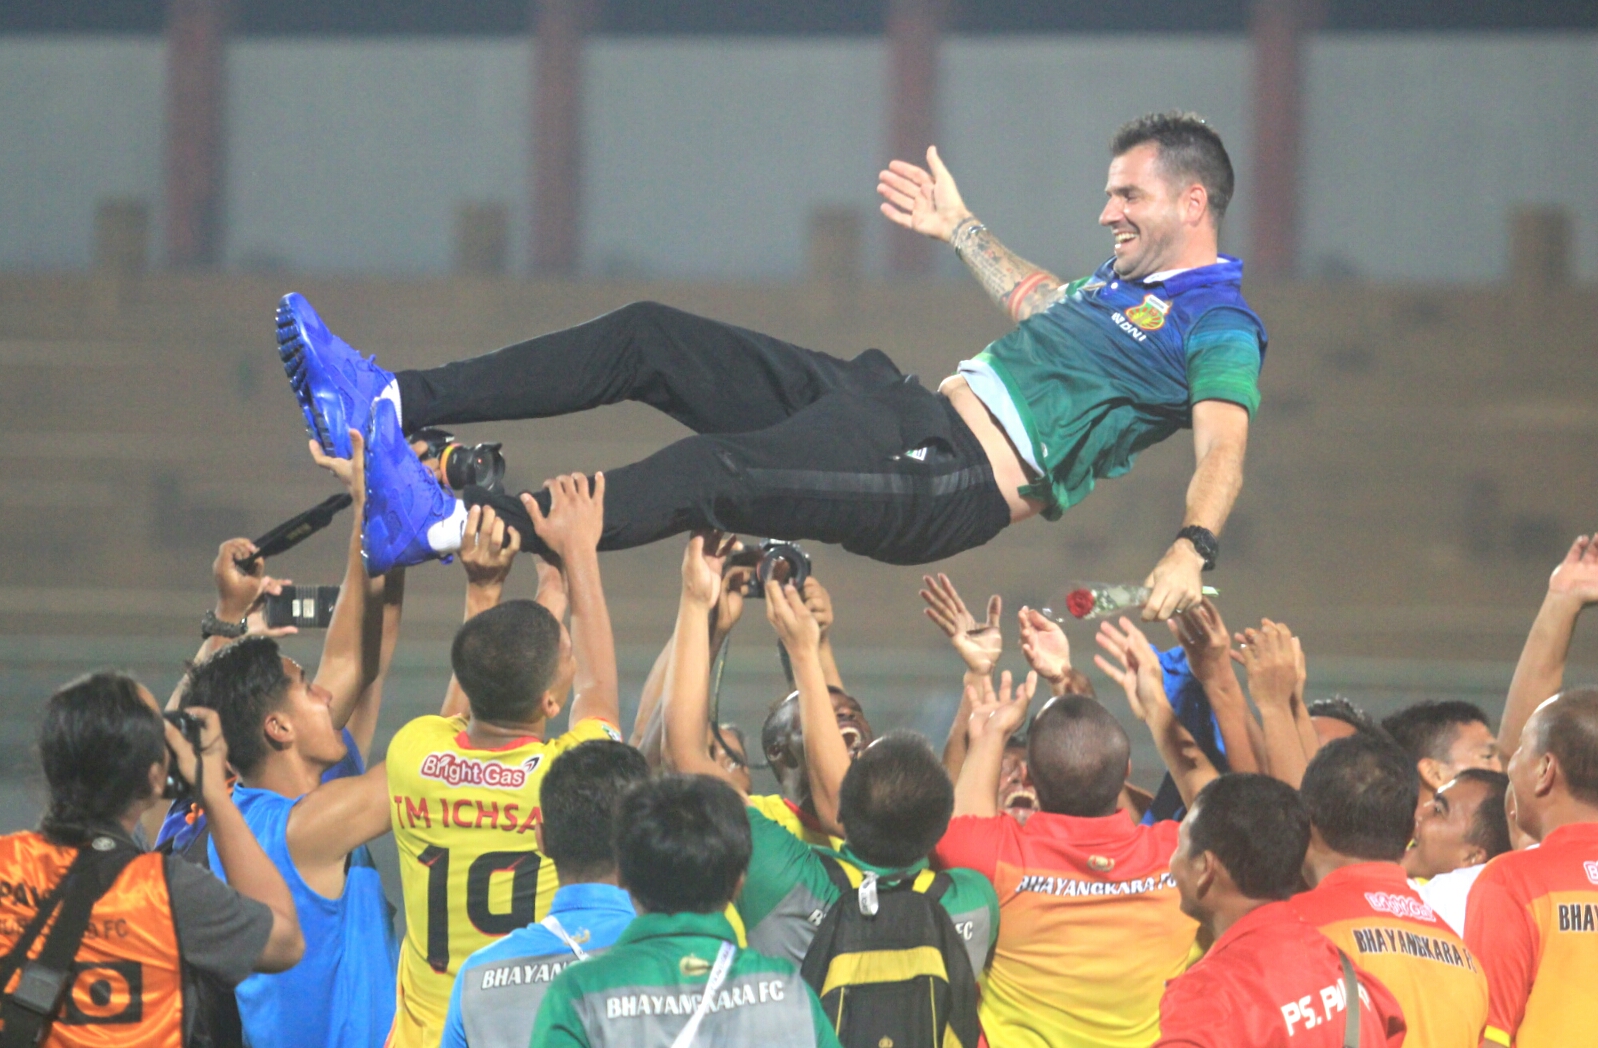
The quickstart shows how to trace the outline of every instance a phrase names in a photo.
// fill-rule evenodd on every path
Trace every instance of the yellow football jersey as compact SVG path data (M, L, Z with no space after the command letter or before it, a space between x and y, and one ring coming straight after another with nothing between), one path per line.
M808 845L836 850L842 848L843 840L829 835L816 824L812 822L797 808L781 795L752 795L747 798L748 806L758 811Z
M548 743L530 735L491 750L472 747L466 734L467 717L422 716L406 724L390 741L386 761L407 926L400 952L396 1016L388 1044L405 1048L436 1048L441 1038L455 972L472 951L546 916L558 883L554 866L539 853L534 832L540 818L539 787L550 763L561 753L587 740L621 738L615 727L599 718L584 719Z

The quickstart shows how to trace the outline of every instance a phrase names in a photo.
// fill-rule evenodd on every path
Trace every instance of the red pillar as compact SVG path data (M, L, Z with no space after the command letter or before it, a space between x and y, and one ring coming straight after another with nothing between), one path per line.
M581 105L583 38L592 18L591 0L534 0L535 28L532 151L532 225L531 262L534 273L542 275L569 275L577 270L580 247Z
M927 146L935 144L939 46L949 11L949 0L890 0L887 22L889 53L889 149L892 157L924 165ZM895 275L918 275L931 272L937 244L922 235L894 227L889 230L889 269Z
M232 14L232 0L168 0L166 38L165 189L165 241L168 264L177 268L215 265L221 258L225 137L225 52Z
M1267 279L1291 279L1296 273L1299 244L1303 61L1305 38L1319 20L1319 4L1314 0L1255 0L1251 30L1254 52L1254 144L1252 253L1247 261L1252 272Z

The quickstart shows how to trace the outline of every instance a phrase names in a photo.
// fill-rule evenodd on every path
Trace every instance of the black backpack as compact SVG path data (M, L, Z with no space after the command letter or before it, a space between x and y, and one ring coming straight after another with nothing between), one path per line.
M818 855L841 894L822 921L804 959L800 974L816 993L844 1048L975 1048L979 1032L977 983L964 943L940 901L952 884L948 874L926 870L887 882L822 854Z

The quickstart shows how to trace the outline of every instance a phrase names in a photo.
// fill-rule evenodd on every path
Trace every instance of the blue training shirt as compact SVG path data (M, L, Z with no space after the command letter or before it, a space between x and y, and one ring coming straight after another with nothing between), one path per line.
M289 814L299 799L240 785L233 790L233 798L259 844L281 872L291 892L306 945L302 961L284 973L251 975L235 988L246 1044L254 1048L373 1048L385 1042L395 1011L398 945L393 926L393 915L368 849L363 845L350 853L342 895L335 899L318 894L303 881L290 856L285 834ZM213 842L208 842L211 870L226 879Z
M453 987L440 1048L528 1048L539 1005L553 978L578 959L559 937L536 922L516 930L471 954L461 965ZM612 946L636 915L627 891L607 884L581 883L560 887L554 895L550 911L571 938L591 957Z

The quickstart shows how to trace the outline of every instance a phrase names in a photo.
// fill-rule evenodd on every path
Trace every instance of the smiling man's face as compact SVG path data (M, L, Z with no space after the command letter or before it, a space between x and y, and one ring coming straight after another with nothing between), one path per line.
M1115 271L1123 278L1138 279L1171 267L1166 263L1180 252L1184 237L1182 188L1166 175L1159 164L1159 146L1150 142L1131 148L1111 161L1106 187L1107 201L1098 222L1109 229L1113 238Z

